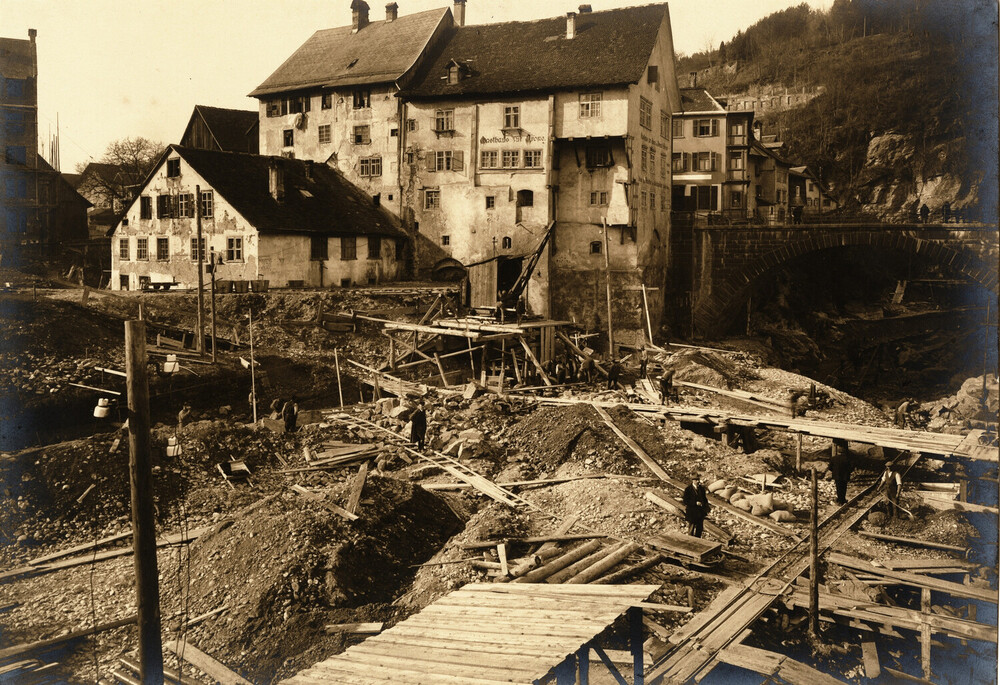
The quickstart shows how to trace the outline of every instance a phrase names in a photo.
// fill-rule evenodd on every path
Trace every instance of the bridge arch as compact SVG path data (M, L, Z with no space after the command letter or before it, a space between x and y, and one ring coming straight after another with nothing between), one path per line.
M896 251L917 255L947 267L971 281L997 294L998 287L996 259L997 227L965 226L961 229L905 225L875 227L827 226L735 229L731 228L695 229L695 254L696 258L695 289L692 316L696 335L712 336L724 333L727 322L739 315L755 285L794 260L812 253L839 248L857 246Z

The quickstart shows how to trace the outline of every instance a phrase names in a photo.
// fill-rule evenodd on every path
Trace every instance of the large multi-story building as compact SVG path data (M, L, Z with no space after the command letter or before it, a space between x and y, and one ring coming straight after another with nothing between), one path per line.
M28 29L28 40L0 38L0 149L0 204L0 242L6 248L36 244L45 245L69 240L82 241L87 239L86 200L79 196L68 182L38 154L38 123L36 30Z

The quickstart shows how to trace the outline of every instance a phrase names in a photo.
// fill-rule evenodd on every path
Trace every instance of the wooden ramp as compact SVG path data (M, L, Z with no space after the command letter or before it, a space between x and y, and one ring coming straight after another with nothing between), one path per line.
M646 600L657 589L657 585L553 585L473 583L447 595L393 627L282 682L290 685L406 683L423 684L487 685L497 683L518 683L530 685L549 675L559 665L600 634L631 607Z

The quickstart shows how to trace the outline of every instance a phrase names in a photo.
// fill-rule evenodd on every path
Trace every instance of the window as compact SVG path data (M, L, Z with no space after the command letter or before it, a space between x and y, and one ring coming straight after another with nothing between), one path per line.
M480 167L484 169L494 169L499 168L499 152L495 150L481 150Z
M206 258L206 238L202 237L200 243L200 251L197 238L191 238L190 243L190 252L192 261L198 261L200 258L203 262Z
M639 119L640 126L651 131L652 113L652 102L640 96Z
M647 205L647 191L643 190L640 195L640 204L637 206L641 209L645 209Z
M649 209L654 210L656 209L656 193L651 190L649 194Z
M441 238L441 242L442 246L446 246L450 245L450 235L442 235Z
M359 160L359 172L362 177L374 177L382 175L382 158L378 155L377 157L363 158Z
M178 213L178 217L187 218L192 218L195 216L194 195L190 193L187 193L178 195L178 200L179 206Z
M411 151L407 151L405 156L406 164L411 165L415 164L415 154Z
M661 178L666 179L667 175L667 156L665 152L660 152L660 174Z
M590 244L590 254L594 254L594 255L602 253L602 243L599 241L592 241Z
M390 131L390 137L398 137L398 128L391 128Z
M737 152L730 154L729 163L729 169L734 170L743 170L743 157L742 153Z
M695 168L699 171L716 171L718 168L718 153L714 153L705 151L701 152L695 153Z
M360 125L354 126L353 133L353 140L354 144L370 144L370 125Z
M684 120L676 118L672 122L672 138L684 138Z
M179 157L174 159L167 159L167 177L171 178L180 177L180 161Z
M672 153L672 172L682 173L687 171L687 153Z
M379 236L368 236L368 259L381 259L381 241Z
M5 81L5 95L10 98L20 98L24 97L24 94L26 79L7 78Z
M280 99L271 100L266 103L266 116L269 118L277 117L283 114L282 110L283 108L284 100Z
M584 93L580 95L580 118L597 118L601 116L601 111L602 93Z
M648 150L648 146L644 145L641 148L640 160L641 164L641 171L647 171L648 165L647 160Z
M542 168L542 150L526 150L524 153L524 168Z
M129 290L129 275L125 274L120 274L119 279L119 290Z
M331 124L325 124L318 127L318 139L320 144L328 144L332 141L331 130Z
M503 168L507 169L514 168L518 168L520 165L520 150L504 150L502 153Z
M496 204L496 197L491 195L485 197L485 206L486 210L491 210L495 208Z
M156 240L156 259L159 261L169 261L169 239L166 237L158 237Z
M661 211L666 211L667 209L667 193L664 193L664 194L660 196L660 207Z
M518 190L516 197L516 207L529 207L533 206L533 191L529 190Z
M699 119L694 121L694 135L697 137L703 137L718 136L718 120L714 119Z
M590 205L595 206L604 205L608 205L608 193L605 191L592 191L590 194Z
M654 65L649 65L647 69L647 84L654 86L658 90L659 81L658 80L658 66Z
M140 261L148 260L149 257L148 252L148 238L145 237L137 238L137 246L136 259Z
M239 262L243 261L243 241L242 237L227 237L226 260L228 262Z
M520 128L520 108L518 105L504 106L504 122L503 129L516 129Z
M670 119L669 115L665 112L661 110L660 113L660 136L665 139L670 138Z
M11 164L26 165L27 161L27 154L25 146L7 146L5 149L5 159L6 163Z
M424 209L429 210L440 209L440 190L434 189L428 189L424 191Z
M508 236L502 237L501 246L502 249L512 249L512 239Z
M321 109L324 110L332 109L333 99L333 93L325 93L321 95Z
M288 113L293 113L309 112L311 108L311 98L307 96L300 96L302 97L291 98L288 102Z
M130 259L130 240L127 238L122 238L118 240L119 250L119 256L120 260L126 261Z
M442 132L449 132L454 130L454 109L442 109L435 112L435 131Z
M157 198L157 218L174 218L176 215L176 205L175 198L168 195L159 195Z
M140 196L140 219L144 219L147 220L152 219L152 198L148 196Z
M294 144L294 129L283 129L283 147L292 147Z
M742 136L744 133L744 124L741 122L735 122L730 124L729 130L730 135L735 136Z
M201 191L201 214L203 218L213 218L214 214L214 190Z
M328 260L328 238L324 235L315 235L310 237L310 260L317 261Z
M604 167L608 167L612 165L612 159L610 147L603 145L592 145L587 147L586 152L586 166L589 168Z
M364 109L370 107L370 101L371 91L368 89L357 89L353 91L353 109Z
M348 261L357 259L356 236L342 236L340 239L340 244L341 252L340 257L342 261Z
M718 206L718 186L697 186L693 188L697 210L704 210L715 211Z
M452 170L452 163L453 155L452 151L449 150L445 151L435 151L435 158L434 171L448 171Z
M417 130L417 124L416 119L406 119L405 124L405 131L410 132Z

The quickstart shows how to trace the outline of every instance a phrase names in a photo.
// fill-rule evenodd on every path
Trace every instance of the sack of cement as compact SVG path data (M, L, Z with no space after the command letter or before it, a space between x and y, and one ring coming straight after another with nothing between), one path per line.
M761 516L761 517L769 515L772 511L771 509L766 507L759 504L753 504L752 506L751 513L755 516Z
M720 479L715 481L708 485L708 492L714 493L721 489L725 488L726 484L724 479Z
M769 515L769 517L777 522L792 522L796 521L795 515L790 512L786 510L776 510Z
M727 501L729 501L733 494L737 491L735 487L726 487L714 493L719 497Z
M751 511L752 507L751 503L745 498L741 498L731 503L738 508L745 511Z

